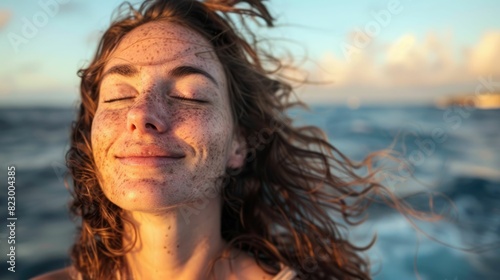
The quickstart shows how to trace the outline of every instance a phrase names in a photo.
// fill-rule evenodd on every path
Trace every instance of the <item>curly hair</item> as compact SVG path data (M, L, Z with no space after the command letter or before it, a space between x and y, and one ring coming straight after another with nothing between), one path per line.
M348 240L345 232L346 226L362 222L365 211L372 201L372 194L384 194L385 202L396 208L402 207L394 195L376 180L376 171L372 167L372 161L378 154L371 154L361 163L352 162L330 143L322 130L313 126L295 127L286 112L289 108L306 105L293 99L293 86L281 74L286 65L259 46L259 41L247 21L257 19L257 23L272 27L274 20L261 0L146 0L138 9L127 3L121 6L118 17L103 35L94 58L88 67L79 71L81 100L77 120L73 123L71 145L66 157L67 163L73 183L71 213L82 221L78 236L71 253L73 265L84 279L109 279L118 274L125 278L128 272L125 255L131 248L123 246L124 223L131 223L124 217L121 209L106 198L100 186L90 143L92 122L97 108L100 81L106 61L125 35L138 26L155 21L173 22L196 31L211 43L227 77L233 119L246 138L249 148L244 167L239 170L227 170L221 193L222 199L221 234L230 246L249 253L263 269L275 274L280 263L295 269L301 279L370 279L370 263L363 252L374 244L376 236L364 247L357 246ZM360 169L367 171L365 175L358 175ZM333 216L338 216L342 221L334 221Z

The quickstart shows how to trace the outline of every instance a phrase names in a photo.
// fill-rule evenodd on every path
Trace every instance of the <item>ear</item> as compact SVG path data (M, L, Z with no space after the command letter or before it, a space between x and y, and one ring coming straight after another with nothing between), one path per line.
M243 167L246 158L247 152L247 144L244 136L240 131L236 131L233 136L232 143L231 143L226 166L228 168L237 169Z

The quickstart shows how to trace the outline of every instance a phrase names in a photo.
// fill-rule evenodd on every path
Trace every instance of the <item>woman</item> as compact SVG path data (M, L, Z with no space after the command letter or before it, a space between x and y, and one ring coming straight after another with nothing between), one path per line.
M271 28L273 19L261 0L216 0L203 2L191 0L144 1L138 10L129 7L104 33L95 57L89 67L81 70L81 104L78 118L73 127L71 148L66 156L74 186L72 213L81 219L80 233L72 249L72 266L43 276L38 279L328 279L370 279L369 263L361 253L372 245L358 247L348 241L338 221L332 221L332 215L340 214L347 223L364 212L370 201L365 195L384 188L374 180L373 172L362 178L352 170L370 165L355 166L328 142L321 130L314 127L294 128L285 113L286 108L302 104L289 101L292 86L279 76L282 66L278 59L263 52L246 23L247 19L260 19ZM233 21L236 14L240 20L239 25Z

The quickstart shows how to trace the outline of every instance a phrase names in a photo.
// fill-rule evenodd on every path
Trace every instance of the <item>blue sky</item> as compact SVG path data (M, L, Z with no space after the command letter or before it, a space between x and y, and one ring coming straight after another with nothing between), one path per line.
M494 79L500 76L500 1L457 1L375 0L353 1L318 0L272 0L267 2L280 27L274 31L261 33L270 38L278 38L275 45L291 49L296 61L308 57L303 67L311 80L328 82L321 86L306 86L299 89L302 98L311 103L327 101L341 103L431 102L439 97L457 93L472 93L477 85L479 76ZM99 35L109 25L112 12L123 1L109 0L105 1L61 0L22 1L4 0L0 4L0 105L35 105L39 104L72 105L78 97L78 79L75 73L78 69L87 65L95 51ZM30 23L35 29L30 30Z

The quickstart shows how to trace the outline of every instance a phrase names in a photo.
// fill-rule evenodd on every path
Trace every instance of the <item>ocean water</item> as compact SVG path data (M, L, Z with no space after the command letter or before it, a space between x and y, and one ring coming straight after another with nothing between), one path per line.
M368 253L372 261L375 279L500 279L500 149L500 110L467 110L458 108L442 109L424 106L362 107L355 110L339 106L313 106L309 112L291 112L299 124L312 124L324 129L333 145L354 160L360 160L370 152L386 148L392 144L399 153L398 158L414 173L413 180L403 168L382 174L385 184L399 195L405 197L417 193L425 193L409 198L413 206L424 209L429 202L429 191L438 192L445 196L436 196L435 211L451 210L448 220L435 223L411 222L402 215L378 203L370 208L368 221L351 231L349 237L358 242L366 242L376 233L378 240ZM3 187L0 191L0 219L4 225L0 226L0 279L25 279L50 270L69 265L68 252L75 234L75 225L67 214L69 195L62 178L65 171L64 155L68 148L69 129L75 113L72 109L50 108L0 108L0 181ZM16 169L16 273L7 271L8 238L7 223L7 168L13 164Z

